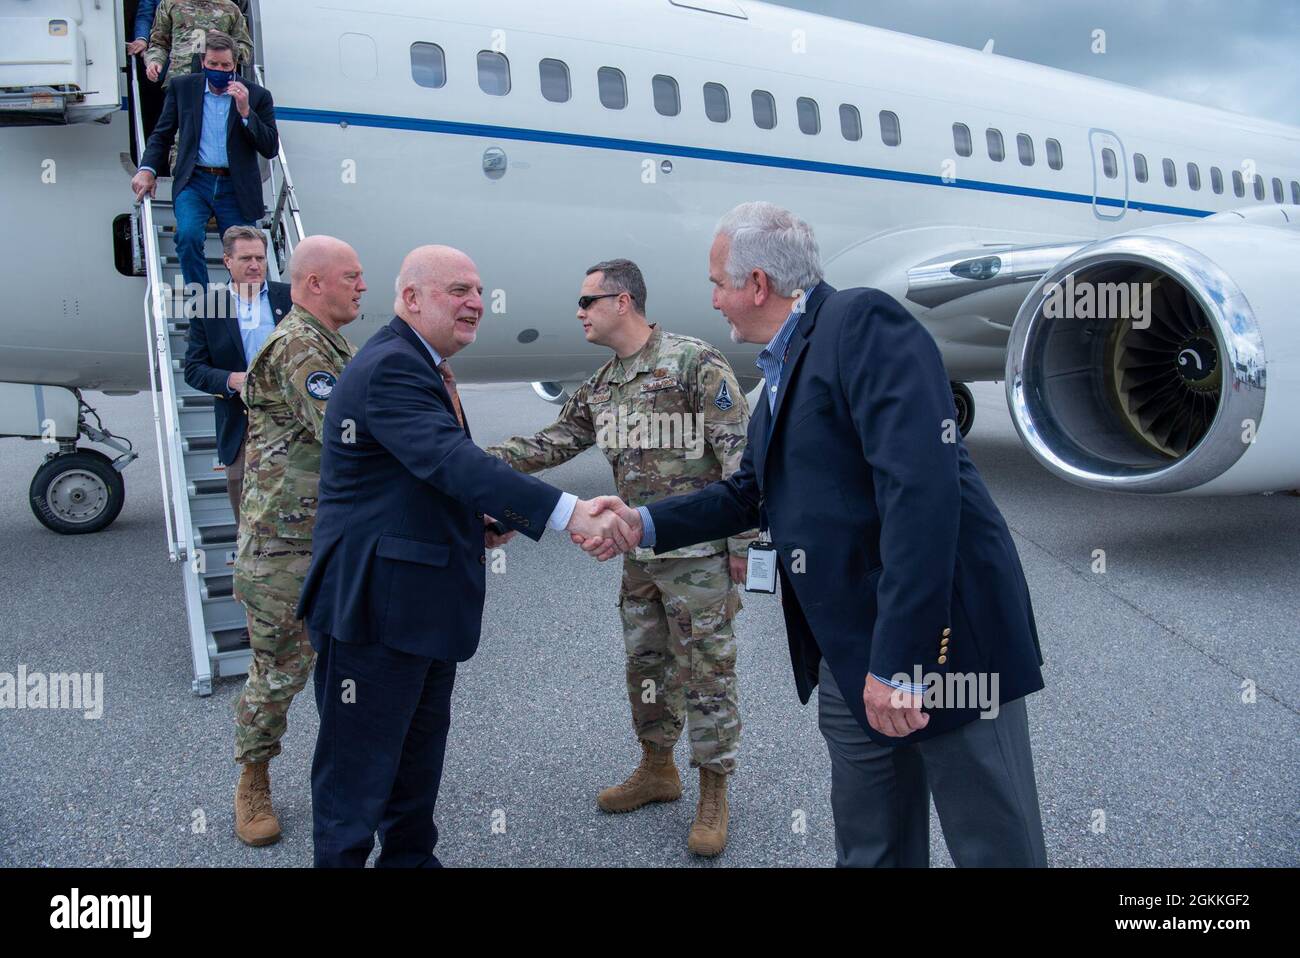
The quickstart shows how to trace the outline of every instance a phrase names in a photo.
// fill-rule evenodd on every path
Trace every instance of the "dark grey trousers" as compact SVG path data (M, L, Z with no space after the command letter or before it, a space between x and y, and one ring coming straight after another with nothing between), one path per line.
M929 866L929 800L932 793L949 852L958 867L1043 867L1047 865L1024 699L1004 704L995 719L979 719L926 741L893 747L874 744L850 711L824 659L819 678L819 726L827 744L832 766L832 803L838 866L847 867Z

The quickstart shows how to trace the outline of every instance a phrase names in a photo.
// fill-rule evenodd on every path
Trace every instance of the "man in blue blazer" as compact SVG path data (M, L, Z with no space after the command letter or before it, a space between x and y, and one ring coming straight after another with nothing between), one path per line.
M316 866L364 866L378 830L382 847L377 866L436 867L434 809L441 775L456 664L473 656L479 640L486 581L486 547L496 547L515 534L484 531L496 520L536 541L549 528L631 544L631 530L611 511L593 519L593 506L506 465L474 445L448 359L475 340L483 312L481 280L472 259L456 249L436 246L416 248L403 262L397 284L396 317L366 343L340 377L327 405L313 556L297 612L308 625L318 657L314 679L321 726L311 770Z
M240 396L248 365L268 336L292 307L290 285L266 280L266 234L254 227L234 226L223 234L224 263L231 276L230 290L195 301L204 305L191 319L184 368L185 382L196 390L213 395L218 460L226 466L227 489L237 526L244 468L244 442L247 430L247 410Z
M169 85L161 116L151 135L131 186L138 199L156 192L157 171L162 168L174 141L178 147L172 169L173 210L176 220L176 249L185 283L207 287L208 273L204 249L207 221L214 216L223 235L230 226L255 224L265 212L258 156L270 159L278 155L279 143L272 96L265 88L236 78L234 44L229 36L209 30L201 73L176 78Z
M819 724L830 751L838 864L927 866L931 793L953 858L961 866L1045 866L1046 860L1023 696L1042 688L1041 656L1028 590L1010 534L961 441L948 379L939 350L927 331L888 295L873 289L835 290L823 281L819 251L809 225L770 203L743 204L722 220L709 257L715 307L724 313L736 342L766 343L757 363L765 375L765 395L751 421L744 462L734 475L697 492L631 511L611 497L599 501L616 509L657 553L759 526L774 544L796 690L804 703L819 684ZM609 555L606 545L588 540L587 549Z

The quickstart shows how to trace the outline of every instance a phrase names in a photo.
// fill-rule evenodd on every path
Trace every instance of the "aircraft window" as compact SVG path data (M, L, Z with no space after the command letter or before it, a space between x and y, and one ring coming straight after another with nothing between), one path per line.
M1265 194L1264 179L1262 175L1256 174L1254 178L1254 190L1255 198L1261 201L1265 199Z
M607 108L616 110L625 108L628 102L626 80L622 71L611 67L601 67L598 71L598 86L600 101Z
M706 114L711 121L721 123L728 122L731 116L728 91L724 85L714 82L704 83L703 91Z
M415 82L422 87L440 88L446 85L446 75L445 54L441 47L433 43L417 42L411 45L410 52L412 76Z
M1116 156L1113 150L1105 147L1102 151L1102 161L1103 173L1105 177L1113 179L1118 176L1118 166Z
M1024 133L1017 135L1017 143L1019 159L1022 165L1031 166L1035 163L1035 153L1032 138Z
M674 78L664 75L655 75L652 81L653 98L656 111L660 114L666 116L677 116L680 112L680 98L678 84Z
M1134 165L1134 173L1136 181L1142 183L1148 182L1149 178L1149 173L1147 161L1145 155L1140 153L1135 153L1133 157Z
M986 141L989 158L997 162L1002 162L1005 157L1005 150L1003 137L1000 131L993 128L986 129Z
M1222 172L1218 167L1211 167L1210 171L1211 175L1211 183L1212 189L1215 194L1223 194L1224 184Z
M1242 174L1239 170L1234 170L1232 175L1234 191L1235 196L1242 198L1245 194L1244 180Z
M1058 140L1052 138L1046 139L1046 148L1049 167L1054 170L1061 170L1063 166L1063 155L1061 146Z
M776 104L771 93L761 90L753 90L751 96L751 100L755 124L762 129L774 129L777 123Z
M882 141L888 146L895 147L901 145L901 128L898 116L890 111L881 111L879 117Z
M1273 190L1274 202L1281 204L1285 202L1285 198L1283 184L1279 177L1272 180Z
M962 157L968 157L972 155L973 150L971 134L968 126L962 123L954 123L952 128L953 132L954 146L956 153Z
M1173 161L1168 158L1164 158L1162 164L1165 184L1170 187L1175 187L1177 183L1176 167Z
M814 99L802 97L797 99L797 111L799 126L802 132L809 135L817 135L820 131L820 118L818 105Z
M545 99L552 102L567 102L571 97L571 88L569 71L567 65L563 61L547 58L540 61L539 68L541 91Z
M478 66L478 82L482 91L492 96L504 96L510 92L510 79L508 59L502 54L487 50L478 52L477 62Z
M859 141L862 137L862 128L860 114L855 106L848 104L840 104L839 111L842 135L847 141Z
M1190 188L1194 191L1199 191L1201 188L1201 177L1198 164L1189 162L1187 165L1188 183Z
M1292 181L1291 184L1291 195L1293 204L1300 205L1300 182Z

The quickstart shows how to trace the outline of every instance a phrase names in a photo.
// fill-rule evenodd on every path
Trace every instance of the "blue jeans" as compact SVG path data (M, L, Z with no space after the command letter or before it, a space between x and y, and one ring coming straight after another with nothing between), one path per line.
M205 253L206 225L210 217L216 216L220 232L224 233L232 225L254 225L243 216L238 205L230 176L218 176L196 169L186 185L174 199L174 213L176 221L175 243L185 284L198 283L206 290L209 279Z

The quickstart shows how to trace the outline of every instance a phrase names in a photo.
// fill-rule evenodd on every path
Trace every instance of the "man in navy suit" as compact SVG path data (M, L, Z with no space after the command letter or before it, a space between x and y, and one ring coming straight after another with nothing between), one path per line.
M948 379L939 350L925 328L885 293L870 289L835 290L823 281L819 250L808 224L770 203L750 203L733 210L720 224L709 257L715 307L724 313L736 342L766 343L757 362L765 377L764 397L751 421L744 461L737 473L704 489L632 511L611 496L597 501L618 511L656 553L760 526L773 544L796 688L804 703L819 684L819 723L830 753L838 864L926 866L929 854L929 799L932 794L952 857L959 866L1046 866L1024 697L1043 686L1039 645L1026 582L1009 532L961 441ZM608 558L610 545L588 539L583 548Z
M483 314L481 281L473 261L459 250L432 245L409 253L397 280L396 317L367 341L340 377L327 405L312 561L297 613L306 621L318 656L314 680L321 725L311 771L316 865L363 867L379 831L382 848L377 864L384 867L436 867L434 809L442 770L456 663L472 657L478 644L486 583L486 547L497 547L515 534L484 531L497 520L536 541L548 527L630 545L631 530L611 511L593 519L593 505L513 469L474 445L448 359L474 342Z
M293 307L288 283L272 283L266 279L266 234L251 226L231 226L220 239L226 267L230 272L230 290L223 295L202 297L205 307L190 319L189 342L185 349L185 382L195 389L216 396L217 458L226 468L226 491L235 514L235 525L239 525L239 502L244 486L244 438L248 432L248 411L240 394L248 367L265 341Z
M157 174L178 136L176 159L172 167L173 210L176 220L176 247L185 284L198 284L206 291L208 276L205 249L207 220L215 216L222 234L231 226L255 224L265 212L258 155L270 159L278 154L279 144L272 97L265 88L235 79L234 43L228 35L209 30L202 73L176 78L169 85L161 116L150 137L132 188L138 198L156 193Z

